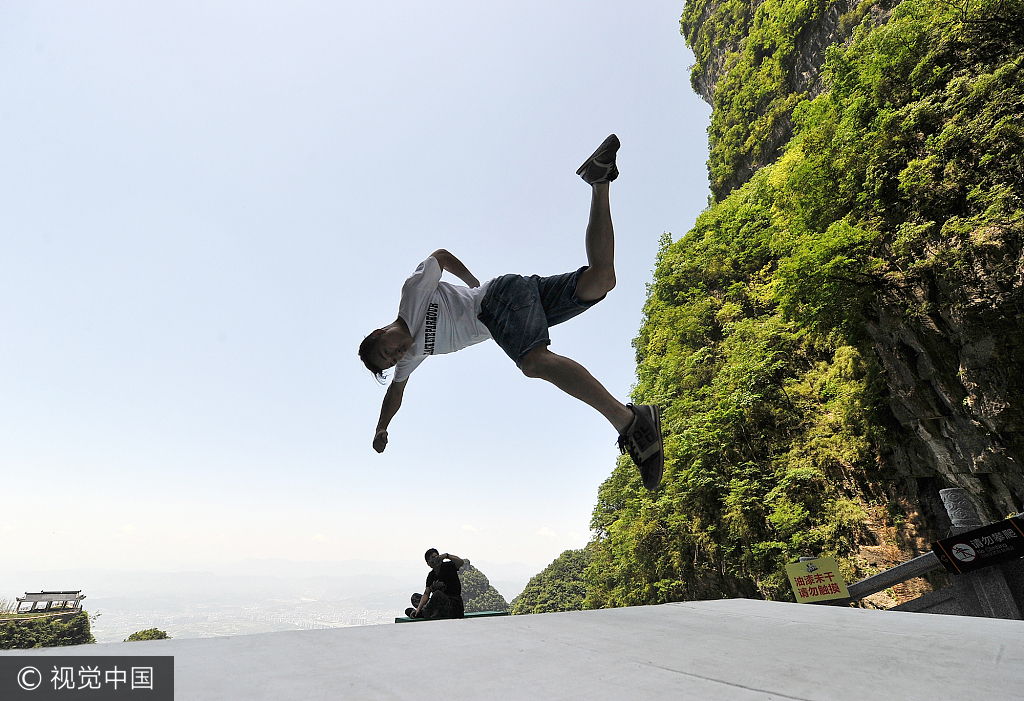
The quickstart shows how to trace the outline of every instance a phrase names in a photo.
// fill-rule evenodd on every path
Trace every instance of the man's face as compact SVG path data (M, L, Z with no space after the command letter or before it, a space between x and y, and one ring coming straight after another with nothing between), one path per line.
M404 356L411 346L413 340L399 329L388 327L378 340L374 354L374 362L383 370L393 367Z
M442 563L442 559L438 553L434 552L428 557L426 561L429 567L434 568L438 567Z

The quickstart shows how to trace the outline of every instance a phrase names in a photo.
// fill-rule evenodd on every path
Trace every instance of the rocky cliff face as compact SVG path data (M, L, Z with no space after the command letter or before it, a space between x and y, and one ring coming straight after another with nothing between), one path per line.
M827 47L849 36L849 26L840 27L840 20L850 15L861 4L856 0L838 0L826 6L821 16L805 25L798 35L794 62L789 78L790 91L813 97L821 91L820 73ZM695 66L691 76L691 86L709 105L714 106L714 90L729 63L729 56L742 53L744 36L732 36L709 44L707 58ZM684 35L698 41L715 35L711 23L713 15L724 3L710 1L703 3L694 3L695 16L684 16L680 26ZM753 17L765 0L752 0L741 16ZM872 3L874 22L883 22L888 11Z
M907 290L919 307L930 307L930 312L909 318L881 305L867 327L874 350L884 369L888 384L889 407L902 429L904 441L890 445L883 455L903 478L914 483L909 490L916 492L932 530L943 535L948 526L944 510L937 500L937 489L954 486L967 490L983 518L994 521L1021 510L1024 502L1024 330L1024 261L1019 239L994 241L987 256L974 258L972 266L936 272L925 284Z
M887 382L887 400L901 439L879 447L877 459L897 476L897 493L904 498L921 535L943 535L949 524L936 494L948 485L967 489L983 517L993 521L1024 509L1024 263L1020 219L1011 214L960 236L951 235L930 250L918 253L915 262L928 270L909 279L892 274L871 307L865 329ZM806 5L797 28L788 28L792 43L764 41L763 25L786 4L752 0L748 3L690 0L680 26L698 58L692 72L692 87L719 113L729 113L726 130L711 128L712 151L727 147L727 129L737 130L736 85L729 73L764 63L763 46L782 56L778 63L784 76L769 99L758 102L747 118L750 123L777 111L770 130L744 132L745 142L728 161L727 176L715 178L716 154L709 163L715 197L720 200L750 180L755 172L779 158L793 134L792 108L826 90L821 73L828 47L848 40L857 25L880 26L887 21L895 3L843 0ZM1021 21L1018 4L998 8L1005 28ZM890 271L906 267L906 262L886 247L879 256ZM906 211L901 221L889 211L880 225L894 229L912 217ZM939 231L959 211L928 215ZM1010 106L1002 118L1021 122L1024 106ZM957 250L955 266L947 265L940 251ZM938 179L957 177L948 159ZM937 128L921 136L920 152L928 150L924 142L942 131ZM957 167L982 168L980 160L958 162ZM1019 212L1020 180L1013 195ZM1007 56L1020 51L1010 41ZM923 539L900 557L924 546ZM741 79L750 81L755 74L748 69ZM990 61L992 57L977 55L973 60ZM788 29L777 32L784 39Z
M773 37L766 42L753 35L772 23L781 3L752 0L733 2L726 0L690 0L681 21L681 31L696 54L697 60L691 71L691 84L695 92L717 111L726 123L725 131L742 131L747 143L740 147L724 177L716 177L714 166L709 162L713 193L718 200L749 180L753 173L777 158L792 135L791 111L798 101L815 97L823 88L820 74L828 47L849 38L852 29L867 16L874 25L885 23L896 0L817 0L803 4L783 33L785 41ZM745 111L741 120L752 124L759 119L769 122L769 128L756 134L745 131L737 115L723 116L733 111L732 94L716 98L717 88L730 71L745 64L765 65L767 56L777 61L774 80L765 81L775 91L757 96L752 108ZM710 134L713 143L724 140L720 130L713 124ZM763 77L747 74L738 79L744 81L761 81Z
M985 519L996 520L1024 508L1024 17L1024 0L892 0L696 0L688 0L680 25L695 54L693 86L714 104L709 133L709 172L714 201L684 236L663 238L638 337L635 402L660 405L665 443L665 477L658 492L646 492L631 462L622 459L600 489L593 516L586 606L598 607L737 596L792 600L783 567L802 555L834 555L849 582L919 555L950 528L938 490L961 486ZM874 605L889 607L931 587L920 579L871 598Z

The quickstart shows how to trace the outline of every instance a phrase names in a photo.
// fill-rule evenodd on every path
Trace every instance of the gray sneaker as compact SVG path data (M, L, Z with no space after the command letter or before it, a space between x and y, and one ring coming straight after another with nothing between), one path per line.
M617 441L622 454L628 453L640 470L644 487L652 491L658 488L662 478L664 462L663 445L661 433L660 412L657 407L649 405L636 406L628 404L634 415L633 420Z
M609 182L615 180L619 174L615 161L616 153L620 146L620 142L615 134L610 134L599 147L584 163L576 172L586 182L591 185L602 182Z

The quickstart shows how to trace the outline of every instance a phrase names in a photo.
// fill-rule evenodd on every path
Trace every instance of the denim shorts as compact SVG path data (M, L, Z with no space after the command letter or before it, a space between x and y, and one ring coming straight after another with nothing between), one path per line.
M579 276L588 266L584 266L573 272L546 277L509 274L496 278L490 282L481 304L481 312L478 317L504 352L519 366L524 356L538 346L550 344L548 328L576 316L603 299L584 301L577 299L576 292Z

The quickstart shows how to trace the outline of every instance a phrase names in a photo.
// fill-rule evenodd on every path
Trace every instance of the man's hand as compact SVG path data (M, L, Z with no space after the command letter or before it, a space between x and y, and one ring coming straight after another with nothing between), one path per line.
M373 447L376 452L381 453L385 450L388 440L388 434L387 430L380 430L376 432L373 441Z
M406 380L399 381L395 380L389 385L382 403L380 418L376 425L376 430L373 441L373 447L376 452L381 453L385 450L388 440L387 428L391 420L400 408L408 377Z

